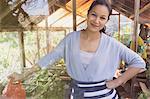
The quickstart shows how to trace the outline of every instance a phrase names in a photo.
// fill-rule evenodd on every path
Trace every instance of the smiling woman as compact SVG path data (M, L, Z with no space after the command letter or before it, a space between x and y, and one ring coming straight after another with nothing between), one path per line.
M100 31L105 32L105 27L104 26L109 19L110 17L111 12L112 14L112 9L108 1L103 1L103 0L99 3L101 3L101 6L95 6L100 4L96 2L96 1L92 3L88 11L88 19L90 16L94 16L93 17L94 20L96 17L97 21L102 21L103 22L102 26L103 24L103 28L100 29Z
M90 10L87 16L89 17L87 17L87 21L88 27L86 28L90 30L88 31L96 32L94 31L98 31L102 29L103 29L103 28L108 20L109 12L106 6L102 5L98 5L94 7L94 8Z
M108 1L106 0L95 0L90 7L88 11L87 18L87 28L83 30L71 32L61 41L53 51L40 59L36 64L36 65L29 69L30 70L25 71L23 75L20 75L15 73L9 76L18 80L22 79L39 70L40 70L40 68L44 69L45 68L49 68L57 61L63 58L64 59L66 64L67 72L72 79L71 88L69 96L72 99L99 99L103 98L108 99L118 99L119 97L115 89L117 87L123 84L137 74L140 70L145 68L145 63L143 59L137 54L113 38L105 34L104 27L108 20L112 10L110 5ZM113 79L115 72L119 66L121 60L125 61L128 65L128 68L125 73L118 78L113 80Z

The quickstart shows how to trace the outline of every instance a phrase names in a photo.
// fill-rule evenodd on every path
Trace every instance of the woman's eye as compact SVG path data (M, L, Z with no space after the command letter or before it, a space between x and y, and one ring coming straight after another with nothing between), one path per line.
M94 14L90 14L96 17L98 15Z
M104 20L107 18L103 17L99 17Z

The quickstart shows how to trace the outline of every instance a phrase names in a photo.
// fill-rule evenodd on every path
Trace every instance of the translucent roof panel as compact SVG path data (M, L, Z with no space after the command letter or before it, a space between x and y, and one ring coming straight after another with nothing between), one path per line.
M60 20L60 19L68 14L69 14L69 12L61 8L59 9L55 12L49 16L48 17L48 24L49 26L56 22L56 21ZM42 21L37 25L41 27L45 27L45 20Z
M61 19L61 20L58 21L51 26L55 27L72 27L73 25L73 17L71 12L70 14L69 14ZM77 16L77 24L78 24L84 20L86 19L79 16Z
M50 25L54 23L60 19L64 17L68 14L70 13L62 8L61 8L59 9L54 13L48 17L48 24Z

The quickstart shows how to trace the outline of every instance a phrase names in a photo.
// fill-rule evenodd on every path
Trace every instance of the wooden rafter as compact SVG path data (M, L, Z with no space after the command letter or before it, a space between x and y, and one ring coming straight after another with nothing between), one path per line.
M141 9L140 8L139 14L140 14L149 9L150 9L150 3L149 3L146 5ZM133 18L134 16L134 14L133 14L128 18Z
M118 7L114 5L112 5L112 8L116 11L123 15L125 15L125 13L121 12L119 8L120 7Z
M68 7L66 7L60 4L56 3L55 5L66 10L67 11L71 13L72 11L72 9ZM77 15L84 18L86 17L84 16L79 12L77 12Z
M72 29L69 27L51 27L45 28L47 27L41 27L33 26L32 29L32 31L37 31L38 28L38 31L45 31L47 29L50 31L63 31L67 29ZM7 27L2 29L1 28L0 32L4 32L17 31L19 30L18 27L11 27L9 30ZM28 31L28 29L26 30L27 29L23 29L23 31ZM31 27L27 27L25 28L29 28Z
M126 14L128 13L122 9L119 8L121 7L117 7L113 5L112 4L113 9L120 13L121 14L127 16L128 18L131 13Z
M86 19L77 24L77 26L78 26L86 21Z
M77 8L82 6L86 4L88 2L93 0L82 0L77 4Z
M117 2L120 6L121 4L121 8L124 7L122 8L127 8L127 11L133 11L133 9L123 3L119 0L115 0L114 4L115 2L115 5L118 5L116 4Z
M88 7L89 9L89 5L91 5L91 4L93 1L94 0L90 0L88 1L78 8L77 11L83 12L86 11L87 12Z
M144 23L150 24L150 20L147 20L141 17L139 17L139 23L142 24L146 24Z

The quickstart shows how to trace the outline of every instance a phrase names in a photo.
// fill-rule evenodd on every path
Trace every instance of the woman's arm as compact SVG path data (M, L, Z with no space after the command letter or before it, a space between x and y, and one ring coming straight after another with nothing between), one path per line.
M129 67L121 76L114 80L107 81L106 86L107 84L107 87L111 89L114 88L115 88L121 85L126 83L126 82L132 78L142 70L142 68L133 67Z
M30 75L40 70L40 68L37 64L33 66L34 67L24 69L24 72L21 74L19 74L15 72L8 76L9 79L12 79L13 77L14 81L23 80L25 79Z
M119 48L119 56L120 60L121 60L125 61L128 65L128 69L119 77L117 79L108 81L106 84L108 88L115 88L121 85L122 84L126 83L128 80L132 78L137 74L146 69L145 68L146 65L143 59L136 53L122 44L120 44L118 48Z
M23 74L23 78L26 78L30 75L40 70L41 69L36 63L33 67L25 69Z
M48 68L57 61L61 59L61 58L65 58L64 57L65 50L66 40L68 36L67 36L56 46L58 47L54 48L54 50L50 53L41 58L35 65L30 68L24 69L22 74L15 73L11 74L8 78L14 78L16 80L23 80L29 76L30 75L34 73L35 72L39 71L41 67L42 69L45 68L45 69Z

